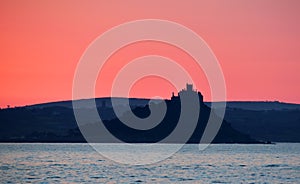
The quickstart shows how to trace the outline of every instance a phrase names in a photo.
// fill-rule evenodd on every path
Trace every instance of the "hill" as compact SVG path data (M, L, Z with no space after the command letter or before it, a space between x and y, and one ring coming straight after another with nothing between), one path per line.
M0 140L5 142L8 141L33 141L42 142L46 141L55 142L85 142L79 130L73 114L72 101L63 101L61 102L56 102L32 105L30 106L5 109L0 109ZM255 140L278 142L300 142L300 104L293 104L277 102L227 102L227 106L225 116L225 122L239 132L250 135ZM115 115L111 107L111 98L97 98L95 100L100 114L105 123L110 122L116 122ZM114 98L118 105L117 108L121 110L127 99L132 109L139 110L143 109L146 113L148 107L149 99L128 98ZM209 108L211 102L205 102L205 108ZM90 98L82 101L91 100ZM90 107L84 107L88 109Z
M148 129L140 130L132 128L124 124L116 115L112 107L111 98L96 99L97 109L105 127L99 130L97 127L100 123L95 119L90 120L89 112L91 111L90 106L84 106L92 99L80 100L75 102L82 104L77 110L87 115L83 120L88 123L77 125L70 101L42 104L17 108L6 109L0 110L0 141L5 142L86 142L81 133L82 129L90 131L89 136L94 138L88 141L97 142L115 142L110 140L106 139L105 134L100 133L106 128L112 135L125 142L136 143L152 143L160 141L170 137L170 139L166 139L165 143L199 143L202 138L208 122L209 117L213 117L214 121L218 121L219 117L211 111L210 107L203 103L203 97L200 92L194 91L191 85L187 84L187 88L179 92L177 97L173 95L171 100L165 100L166 107L166 114L158 125ZM122 117L128 118L128 113L123 106L126 100L129 100L130 107L134 114L141 118L147 118L150 114L150 105L159 111L164 104L157 100L152 100L149 106L149 100L145 99L136 99L114 98L116 107L121 110ZM213 141L215 143L260 143L247 135L231 127L231 125L224 120L220 120L221 124L219 131ZM136 119L128 119L130 123L138 123ZM179 131L176 135L172 137L174 131ZM195 99L199 100L198 104ZM182 108L182 103L185 104ZM193 121L195 123L192 127ZM189 129L193 131L188 132Z

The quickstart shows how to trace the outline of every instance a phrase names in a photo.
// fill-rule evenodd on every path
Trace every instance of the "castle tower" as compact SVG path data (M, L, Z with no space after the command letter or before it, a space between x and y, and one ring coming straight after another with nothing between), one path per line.
M201 106L203 103L203 94L202 96L201 92L198 91L193 89L193 84L186 83L186 89L182 89L182 90L178 92L178 96L175 96L173 91L172 95L171 100L176 101L174 100L178 101L180 96L187 96L198 95L200 104Z
M187 82L186 86L186 90L189 92L192 92L193 90L193 84L188 84Z

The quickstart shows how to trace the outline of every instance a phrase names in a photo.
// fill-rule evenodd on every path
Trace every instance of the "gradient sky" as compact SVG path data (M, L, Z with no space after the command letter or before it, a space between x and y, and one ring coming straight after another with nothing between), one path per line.
M188 27L200 35L209 45L218 59L223 70L227 87L227 100L264 100L300 103L300 23L300 0L275 0L197 1L130 1L94 1L62 0L58 1L48 0L6 0L0 0L0 107L25 105L51 101L68 100L72 98L72 82L77 63L87 46L97 37L105 31L124 22L142 19L163 19L177 22ZM191 58L181 51L171 46L152 42L144 42L131 45L122 49L111 57L105 66L106 70L100 74L96 89L97 96L110 96L110 83L119 69L131 60L137 57L149 54L155 54L170 57L186 67L192 76L196 76L196 84L205 96L205 100L210 100L210 90L204 75L193 70L193 66L188 63ZM167 98L174 88L171 84L157 77L149 77L138 82L132 89L130 95L137 97L144 97L161 96Z

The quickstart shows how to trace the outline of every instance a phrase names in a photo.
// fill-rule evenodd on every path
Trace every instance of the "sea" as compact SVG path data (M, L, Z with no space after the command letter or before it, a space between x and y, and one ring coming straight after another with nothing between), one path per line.
M184 145L179 151L164 159L156 163L141 165L123 164L111 159L96 151L89 144L71 143L0 143L0 183L273 183L300 183L300 143L253 144L217 144L209 145L205 150L199 150L199 145L195 144ZM172 145L162 145L161 150L153 150L157 155L164 154ZM125 158L127 154L134 152L136 150L126 149L121 151ZM110 153L118 152L121 150L109 148Z

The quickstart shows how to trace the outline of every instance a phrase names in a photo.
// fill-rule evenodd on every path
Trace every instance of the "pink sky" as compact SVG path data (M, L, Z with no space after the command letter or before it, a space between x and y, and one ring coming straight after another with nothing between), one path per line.
M300 103L300 50L300 1L283 0L215 1L94 1L80 1L72 0L68 1L36 0L1 0L0 5L0 83L1 87L0 96L0 107L6 107L6 105L17 106L51 101L68 100L72 98L72 87L73 77L77 63L87 46L97 37L105 31L124 22L142 19L163 19L177 22L191 29L200 35L209 45L218 59L223 70L227 88L227 97L228 101L237 100L275 100L287 102ZM120 50L108 61L106 73L102 74L106 80L100 78L96 91L97 96L109 96L111 82L118 69L131 60L137 57L149 54L156 54L173 58L187 68L194 75L193 67L188 64L189 57L177 49L167 45L152 43L138 43ZM173 89L172 85L158 78L152 77L138 82L131 91L131 96L142 97L161 96L167 98ZM204 75L200 74L199 78L195 79L206 100L210 100L210 90ZM158 85L163 86L156 90Z

